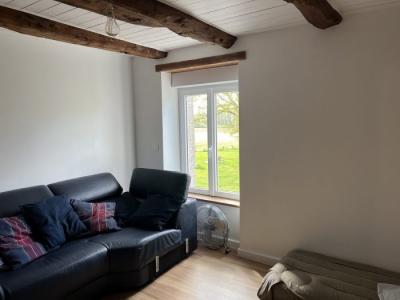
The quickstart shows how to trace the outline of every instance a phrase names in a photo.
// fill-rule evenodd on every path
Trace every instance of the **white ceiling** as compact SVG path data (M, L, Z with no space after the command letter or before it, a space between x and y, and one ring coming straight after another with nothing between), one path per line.
M238 36L246 34L277 29L307 23L296 7L282 0L161 0L165 3L187 12L192 15L231 34ZM103 34L106 20L104 16L57 2L52 0L0 0L0 5L24 11L67 24ZM118 38L131 42L166 51L193 45L200 43L192 39L179 36L167 29L161 28L151 28L129 24L124 22L120 22L121 32ZM400 0L329 0L332 5L344 15L390 6L400 5Z

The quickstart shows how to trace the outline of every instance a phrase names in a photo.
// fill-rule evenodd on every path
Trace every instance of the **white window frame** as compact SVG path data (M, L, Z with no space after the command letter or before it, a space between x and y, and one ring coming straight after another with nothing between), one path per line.
M188 173L187 148L188 150L187 139L187 115L185 101L185 97L187 96L199 94L207 94L207 106L208 152L208 180L209 190L203 190L192 188L190 188L190 192L194 193L231 199L238 200L240 199L240 193L233 193L221 192L217 191L218 185L217 147L217 123L216 119L217 114L216 107L215 94L218 93L228 91L235 91L239 92L238 81L221 84L215 84L185 88L180 88L178 91L179 99L180 131L180 138L181 168L182 172Z

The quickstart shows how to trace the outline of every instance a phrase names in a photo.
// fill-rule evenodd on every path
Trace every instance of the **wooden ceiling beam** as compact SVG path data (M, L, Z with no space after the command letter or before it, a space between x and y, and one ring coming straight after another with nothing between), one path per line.
M204 42L216 44L229 49L235 42L237 38L190 15L161 2L154 0L112 0L116 19L137 25L156 27L165 27L181 36L188 37ZM59 0L59 2L104 15L107 15L109 11L109 0Z
M74 27L20 11L0 6L0 26L17 32L34 36L80 45L101 49L137 56L156 59L166 57L167 53L150 48L123 41L85 30Z
M246 52L242 51L223 55L207 57L196 59L177 62L156 65L155 68L156 72L168 72L175 73L191 71L219 67L232 65L236 65L242 60L246 60Z
M327 0L285 0L286 2L291 3L296 6L296 7L311 24L320 29L326 29L333 26L337 25L342 22L342 17L330 4Z

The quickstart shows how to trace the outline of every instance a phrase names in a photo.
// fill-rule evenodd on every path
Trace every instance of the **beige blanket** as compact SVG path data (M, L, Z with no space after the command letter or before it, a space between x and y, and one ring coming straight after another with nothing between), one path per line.
M259 298L263 300L270 299L270 290L278 283L283 282L290 291L300 299L319 300L378 300L377 285L379 283L400 284L400 274L361 264L346 261L334 258L300 250L296 250L291 252L278 263L272 267L270 271L265 277L258 293Z

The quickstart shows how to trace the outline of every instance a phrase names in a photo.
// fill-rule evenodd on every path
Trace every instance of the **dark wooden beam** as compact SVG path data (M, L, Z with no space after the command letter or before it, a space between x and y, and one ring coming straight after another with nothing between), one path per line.
M246 51L240 52L232 53L224 55L208 57L197 59L190 60L171 63L164 64L160 64L155 66L156 72L170 72L174 73L190 71L218 67L238 64L242 60L246 59Z
M167 53L150 48L119 40L95 33L53 21L30 14L20 11L0 6L0 26L20 33L31 35L64 42L102 49L137 56L149 58L163 58L167 56Z
M322 29L326 29L333 26L337 25L342 22L342 17L330 4L327 0L285 0L286 2L291 3L296 6L307 20L316 27Z
M188 37L204 42L216 44L228 49L233 45L237 38L194 17L168 5L155 0L113 0L114 12L117 19L123 21L133 24L154 27L165 27L181 36ZM106 0L60 0L60 2L94 12L104 15L108 14L110 1Z

